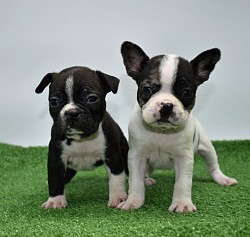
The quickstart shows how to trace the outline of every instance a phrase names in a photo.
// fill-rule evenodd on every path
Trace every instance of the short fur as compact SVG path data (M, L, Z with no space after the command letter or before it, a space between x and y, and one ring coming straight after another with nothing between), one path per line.
M196 91L199 85L206 81L220 58L220 53L219 49L213 49L203 52L190 62L183 58L176 55L162 55L156 56L150 59L140 47L130 42L124 42L121 48L121 52L128 75L132 77L136 82L138 87L137 94L137 102L129 124L129 142L128 165L130 174L129 179L129 195L126 201L118 205L118 208L125 210L139 208L143 205L145 197L144 177L157 168L165 169L174 168L176 177L172 203L169 208L169 211L176 212L190 212L197 210L191 199L192 177L193 171L194 155L197 151L204 158L208 170L214 181L222 185L228 186L237 184L237 181L224 175L220 169L218 162L216 153L212 144L201 125L191 113L192 108L194 107L196 96ZM148 178L150 185L155 183L154 179Z
M59 73L48 73L42 80L36 89L36 93L41 93L50 84L49 96L50 112L54 122L51 131L51 139L49 144L48 165L48 174L49 196L48 200L43 205L44 208L63 208L67 206L65 191L65 186L79 170L91 170L104 163L109 177L109 198L108 205L115 208L120 202L125 200L127 196L125 189L125 172L128 173L127 166L127 159L128 145L125 137L119 127L106 111L106 106L105 97L108 92L116 93L118 88L119 80L114 77L101 72L92 70L86 67L73 67L65 69Z

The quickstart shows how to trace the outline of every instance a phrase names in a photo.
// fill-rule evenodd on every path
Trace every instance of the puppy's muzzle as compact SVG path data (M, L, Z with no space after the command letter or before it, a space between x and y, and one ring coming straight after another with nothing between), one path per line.
M160 110L160 114L161 118L160 121L168 122L168 119L171 115L173 111L173 106L174 108L173 104L168 102L169 103L165 103L163 102L161 103L162 107Z
M72 128L79 129L81 125L81 121L83 122L85 117L84 112L78 109L77 109L73 108L75 109L70 109L66 111L65 110L64 116L66 120L66 125Z
M72 109L65 112L65 114L66 118L72 121L76 120L77 119L81 116L81 112L80 111L75 109Z

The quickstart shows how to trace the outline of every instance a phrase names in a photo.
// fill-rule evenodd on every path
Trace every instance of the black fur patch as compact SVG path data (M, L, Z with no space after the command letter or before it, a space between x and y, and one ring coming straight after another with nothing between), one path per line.
M173 93L182 103L185 109L189 111L194 107L196 95L197 86L195 81L194 79L195 77L193 73L192 68L189 62L183 58L179 58L179 62L178 66L177 73L173 87Z

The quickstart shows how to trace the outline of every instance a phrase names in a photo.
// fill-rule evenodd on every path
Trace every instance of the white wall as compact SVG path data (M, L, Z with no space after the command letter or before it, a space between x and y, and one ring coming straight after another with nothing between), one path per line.
M123 131L127 134L127 124L136 99L136 85L125 73L120 52L120 46L123 41L130 40L140 45L150 57L159 54L172 53L178 54L188 59L192 59L202 51L215 47L221 48L222 58L211 75L210 80L202 86L198 92L197 104L194 112L200 120L213 140L230 139L250 139L250 80L249 76L250 36L250 0L221 0L217 1L183 0L176 1L164 0L147 1L143 0L126 0L89 1L77 0L72 1L60 0L46 0L40 1L26 0L9 0L0 2L0 142L26 146L45 145L49 142L51 122L49 115L47 99L48 89L42 95L36 95L34 90L44 75L49 72L58 71L73 65L84 65L114 75L121 79L118 95L109 95L107 99L108 109L122 127Z

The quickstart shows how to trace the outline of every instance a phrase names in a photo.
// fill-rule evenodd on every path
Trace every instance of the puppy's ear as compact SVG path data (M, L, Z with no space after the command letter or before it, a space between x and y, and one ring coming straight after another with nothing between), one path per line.
M138 74L144 69L146 63L149 59L149 58L141 48L137 45L127 41L126 41L122 44L121 48L121 52L123 59L124 64L126 68L127 74L134 79L135 79Z
M116 94L118 90L119 80L119 79L115 77L104 73L100 71L96 71L96 73L98 76L100 80L103 85L105 92L106 93L110 92L111 91L115 94Z
M217 62L220 60L221 54L220 50L216 48L214 48L203 52L200 54L190 62L193 69L194 73L198 80L197 83L199 85L208 80L209 78L210 73L212 72Z
M45 88L51 83L53 78L56 73L49 73L45 75L43 79L42 79L40 83L37 87L35 91L35 92L39 94L40 93L42 93Z

